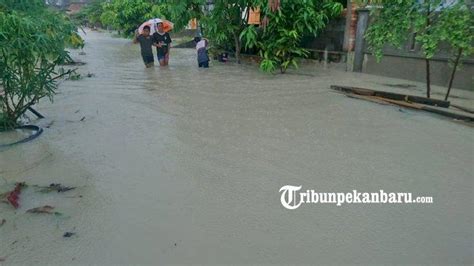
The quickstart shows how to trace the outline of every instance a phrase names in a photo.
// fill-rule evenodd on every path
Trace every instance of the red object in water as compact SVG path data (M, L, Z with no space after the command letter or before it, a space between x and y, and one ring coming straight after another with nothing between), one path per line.
M21 190L24 185L24 183L17 183L15 189L8 193L7 199L10 204L16 209L19 208L19 196L21 192Z

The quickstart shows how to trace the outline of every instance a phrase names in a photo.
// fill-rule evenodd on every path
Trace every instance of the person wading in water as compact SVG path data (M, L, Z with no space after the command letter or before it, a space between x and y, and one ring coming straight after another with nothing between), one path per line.
M152 45L155 43L151 35L150 37L150 27L148 26L144 26L142 34L139 34L137 30L135 37L133 41L134 44L140 43L141 49L141 53L144 63L147 68L153 67L154 63L154 58L152 49Z
M154 46L156 46L157 52L157 58L160 64L160 66L167 66L169 62L169 59L170 45L172 41L170 36L169 33L165 32L163 27L163 23L158 23L157 26L157 30L158 31L153 34Z

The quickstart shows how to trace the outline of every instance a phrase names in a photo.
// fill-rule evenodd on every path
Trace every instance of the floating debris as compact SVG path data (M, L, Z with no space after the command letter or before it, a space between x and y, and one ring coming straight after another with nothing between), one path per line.
M65 79L74 81L81 80L83 78L81 74L80 73L72 72L74 73L70 73L68 77Z
M6 220L5 219L1 219L0 222L0 227L4 225L6 222Z
M402 88L408 89L409 88L413 88L417 87L416 85L408 84L390 84L384 83L386 84L381 84L383 85L391 87Z
M34 208L27 210L27 213L44 214L48 214L61 215L61 213L57 212L53 212L54 208L53 206L45 205L45 206Z
M66 122L71 123L82 122L86 120L86 117L84 116L79 120L65 120Z
M63 235L63 237L68 238L73 236L77 234L73 232L65 232Z
M55 121L53 120L44 127L49 128L54 124Z
M71 61L67 62L61 65L72 66L79 66L86 65L86 62L78 61Z
M24 183L16 183L15 188L11 191L0 195L0 200L6 202L10 204L16 209L18 209L20 206L19 202L21 191L27 185Z
M77 187L70 187L64 186L58 183L58 184L53 183L48 186L44 187L40 186L37 186L35 187L40 188L39 192L45 193L56 192L60 193L72 190L73 190Z

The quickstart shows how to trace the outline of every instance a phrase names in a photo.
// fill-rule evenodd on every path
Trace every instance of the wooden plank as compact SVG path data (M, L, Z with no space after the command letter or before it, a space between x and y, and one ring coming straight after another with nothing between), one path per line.
M353 98L362 99L386 105L390 104L415 109L422 110L423 106L418 104L401 101L393 100L376 96L368 96L353 94L344 94L347 96Z
M451 104L451 106L465 112L469 113L474 114L474 110L467 107L457 105Z
M469 122L474 122L474 117L460 114L443 110L441 109L435 108L428 106L424 106L423 105L422 110L434 113L448 117L455 119L464 121Z
M381 104L394 104L402 107L420 110L429 112L433 113L458 120L471 123L474 122L474 116L469 116L443 110L439 108L428 106L420 104L407 102L403 101L394 100L376 96L369 96L343 92L343 94L348 97L353 98L365 100Z
M450 106L450 102L441 100L428 98L417 96L401 94L389 92L373 90L369 89L355 87L345 86L331 85L331 88L337 90L347 92L364 95L371 95L389 99L393 100L418 103L434 106L442 107L447 108Z
M360 99L369 101L384 105L388 105L391 104L383 100L381 100L375 97L371 96L367 96L354 94L350 94L344 93L344 95L350 98Z
M343 86L339 86L331 85L331 88L335 90L347 93L351 93L360 95L373 96L375 95L375 92L371 90L362 88L349 87Z
M378 99L394 104L405 107L415 109L422 110L422 108L423 106L419 104L406 102L405 101L401 101L389 99L376 96L371 96L373 97L377 99Z

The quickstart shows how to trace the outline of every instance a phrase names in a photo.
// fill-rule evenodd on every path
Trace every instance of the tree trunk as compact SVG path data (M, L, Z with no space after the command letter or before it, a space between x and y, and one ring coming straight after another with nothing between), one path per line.
M241 43L240 39L238 35L234 34L235 48L235 56L238 64L242 63L241 62Z
M8 113L3 113L3 114L0 118L2 118L2 120L0 120L1 124L0 125L0 132L12 129L17 125L16 123L17 119L15 118L15 114L10 112L6 112Z
M427 90L426 92L427 98L430 98L431 87L430 86L430 60L426 58L425 60L426 64L426 82Z
M462 54L463 50L462 48L459 48L457 56L455 60L453 68L450 79L447 92L445 97L445 101L447 101L452 87L455 76L455 73L457 69L458 63L459 65L460 58Z
M430 62L428 57L427 59L425 54L426 70L426 76L427 94L427 98L430 98L431 87L430 86ZM431 14L431 5L429 1L428 2L426 16L426 26L427 34L429 34L429 28L431 24L430 16Z

